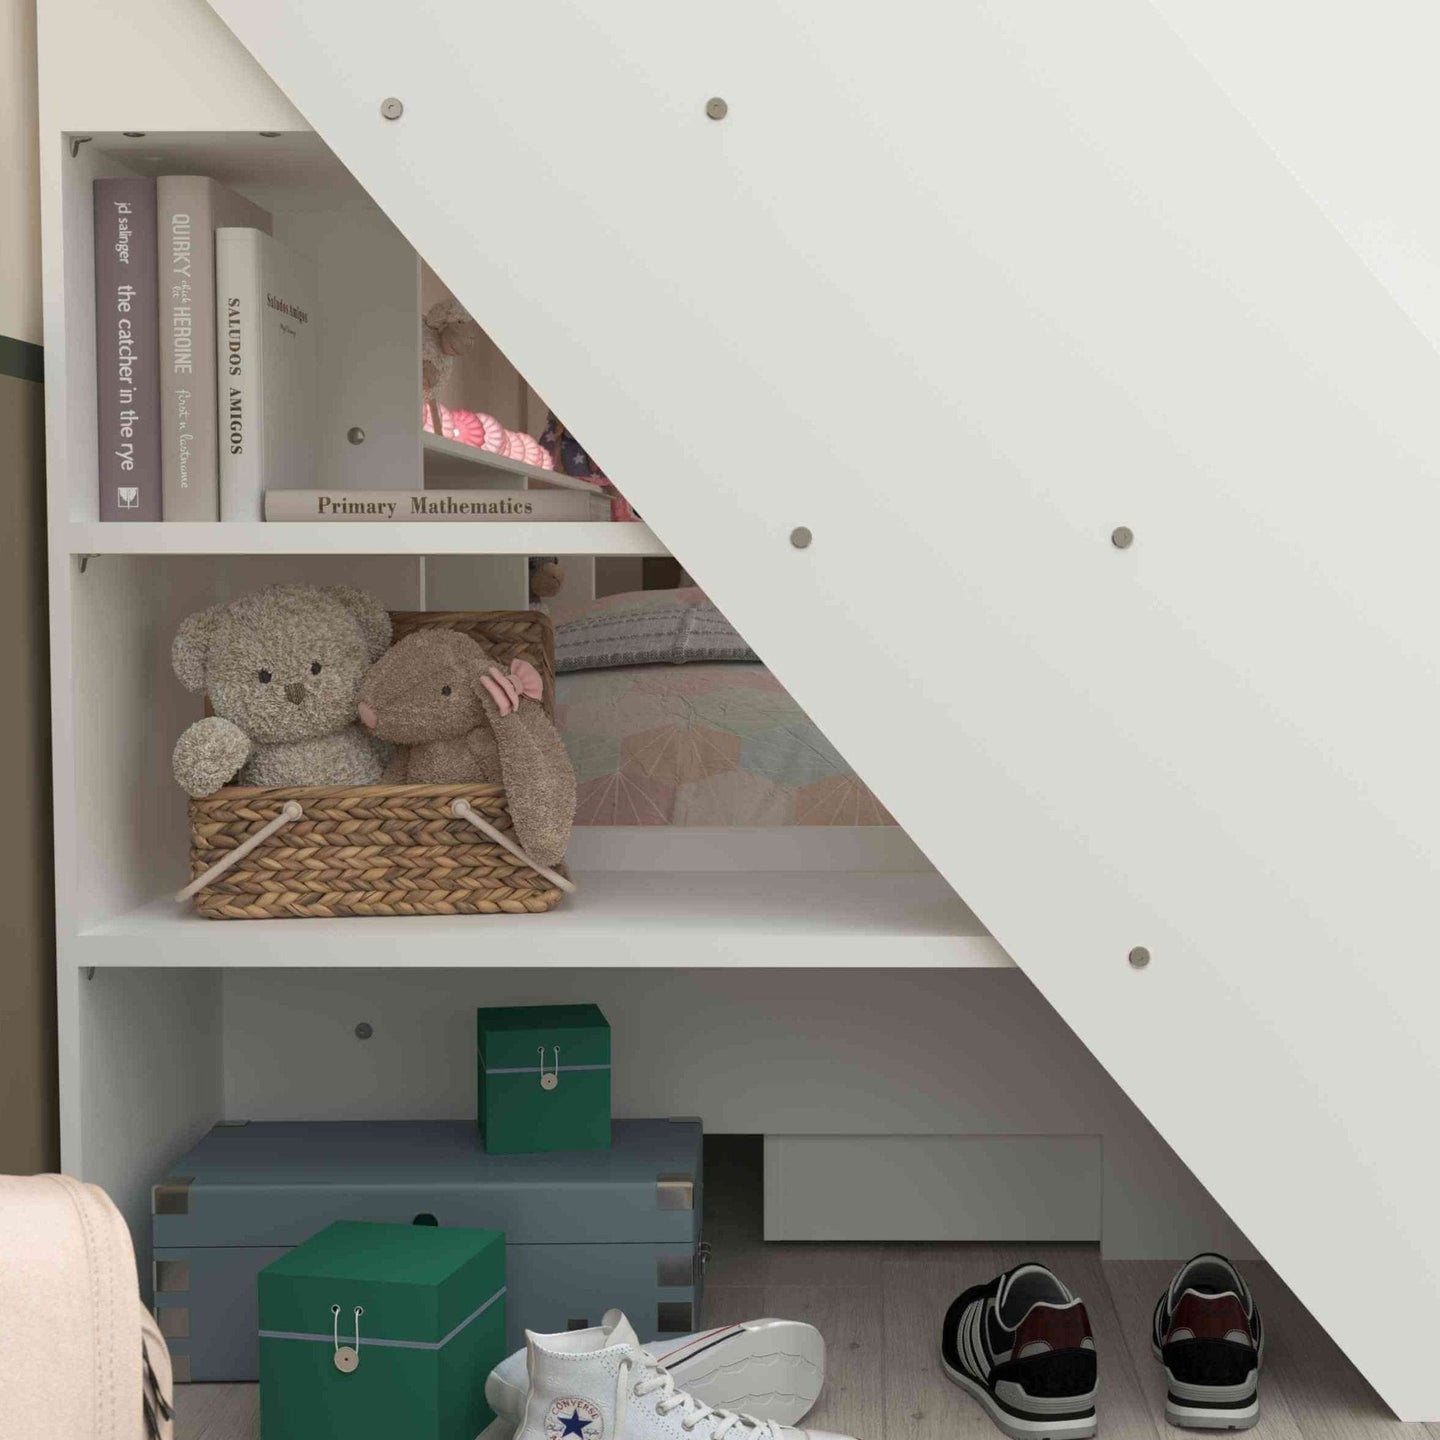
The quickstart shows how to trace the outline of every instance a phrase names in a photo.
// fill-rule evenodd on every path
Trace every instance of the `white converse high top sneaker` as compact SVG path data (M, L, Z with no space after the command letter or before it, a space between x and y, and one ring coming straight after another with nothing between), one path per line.
M644 1347L675 1379L678 1388L715 1409L735 1410L792 1427L812 1409L824 1385L825 1343L816 1327L799 1321L763 1317L675 1339L649 1343ZM498 1417L515 1427L521 1423L529 1390L529 1349L520 1349L506 1358L486 1379L485 1396Z
M617 1311L610 1311L598 1328L552 1335L528 1334L529 1390L516 1440L851 1440L820 1431L801 1431L749 1416L712 1408L677 1388L674 1378L639 1344L629 1322Z

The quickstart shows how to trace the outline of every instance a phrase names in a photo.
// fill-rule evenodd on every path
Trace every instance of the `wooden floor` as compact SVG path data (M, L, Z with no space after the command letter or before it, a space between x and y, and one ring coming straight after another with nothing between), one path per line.
M1174 1440L1163 1416L1164 1385L1147 1340L1151 1309L1174 1269L1166 1262L1103 1262L1094 1246L894 1245L765 1244L761 1238L760 1192L754 1147L707 1142L706 1236L714 1251L706 1287L705 1322L711 1325L771 1314L807 1320L819 1326L827 1340L828 1376L825 1393L805 1424L871 1440L994 1440L999 1434L974 1404L943 1377L937 1359L939 1326L946 1307L958 1292L1028 1257L1049 1265L1087 1302L1101 1362L1100 1435L1107 1440ZM1440 1425L1400 1425L1285 1287L1263 1264L1245 1268L1265 1318L1267 1337L1261 1421L1250 1434L1260 1440L1440 1440ZM256 1440L259 1434L256 1386L195 1385L178 1387L178 1440Z

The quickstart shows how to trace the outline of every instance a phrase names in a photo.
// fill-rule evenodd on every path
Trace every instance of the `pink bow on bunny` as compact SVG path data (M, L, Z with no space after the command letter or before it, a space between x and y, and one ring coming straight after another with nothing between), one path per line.
M543 696L543 683L540 675L533 665L522 658L512 660L509 675L494 666L481 678L482 684L495 702L501 716L506 716L518 709L521 697L539 701Z

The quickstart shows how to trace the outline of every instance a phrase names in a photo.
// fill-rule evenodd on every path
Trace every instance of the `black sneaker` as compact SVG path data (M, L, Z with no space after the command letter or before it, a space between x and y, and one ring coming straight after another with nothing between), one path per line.
M949 1307L942 1330L942 1363L948 1377L978 1400L1001 1431L1017 1440L1080 1440L1096 1433L1097 1364L1095 1347L1085 1306L1046 1268L1034 1263L1018 1266L988 1283L963 1292Z
M1153 1324L1153 1349L1165 1368L1168 1386L1165 1417L1172 1425L1189 1428L1241 1430L1253 1426L1260 1416L1259 1373L1264 1352L1261 1318L1250 1291L1234 1266L1219 1254L1202 1254L1183 1264L1156 1305Z

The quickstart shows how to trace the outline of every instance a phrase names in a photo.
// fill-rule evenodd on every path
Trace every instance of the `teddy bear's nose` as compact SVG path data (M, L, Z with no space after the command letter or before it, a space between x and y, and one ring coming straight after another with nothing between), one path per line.
M285 686L286 697L289 702L297 705L303 703L307 695L306 687L301 683L290 683Z

